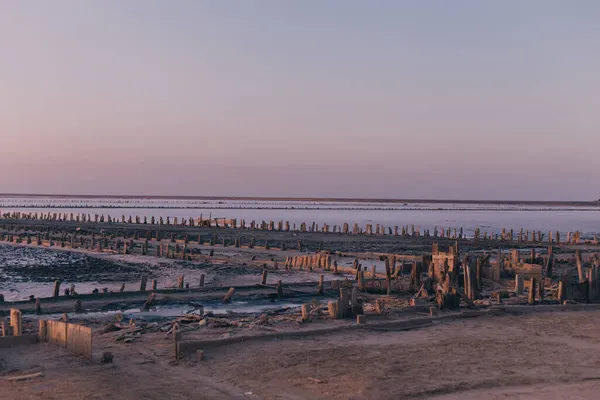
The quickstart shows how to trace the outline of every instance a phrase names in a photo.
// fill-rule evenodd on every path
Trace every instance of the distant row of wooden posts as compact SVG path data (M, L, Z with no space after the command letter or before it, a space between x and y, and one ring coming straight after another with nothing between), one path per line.
M546 233L538 230L528 230L522 228L518 231L511 229L503 229L498 233L482 232L480 228L475 228L472 237L468 237L464 232L463 228L434 227L433 231L413 225L395 226L385 226L381 224L366 224L364 228L355 223L351 226L347 223L332 225L325 223L320 225L315 222L309 224L304 222L298 224L287 221L250 221L233 219L205 217L201 214L199 218L158 217L122 216L118 218L103 214L67 213L35 213L11 212L2 214L2 218L9 220L46 221L68 222L82 224L86 223L131 224L162 226L197 227L207 227L233 229L245 229L266 231L297 232L312 232L350 234L355 235L403 236L444 238L453 239L472 239L476 241L484 241L491 240L522 243L540 243L573 244L582 243L580 231L568 232L562 237L559 231L550 231ZM595 235L588 243L598 244L598 239Z

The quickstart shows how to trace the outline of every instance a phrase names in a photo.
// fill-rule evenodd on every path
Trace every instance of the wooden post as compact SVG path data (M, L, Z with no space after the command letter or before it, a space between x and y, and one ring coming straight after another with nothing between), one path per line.
M200 280L199 287L202 288L204 287L205 279L205 275L203 274L200 275Z
M548 250L548 257L546 261L545 272L545 276L551 278L552 278L554 257L553 254L553 247L549 245Z
M358 286L359 290L364 291L365 289L364 275L364 271L362 270L361 269L358 273L359 278L358 281Z
M467 297L468 297L472 300L475 300L474 291L474 287L472 279L471 268L469 264L469 261L466 257L465 261L466 263L464 266L465 289Z
M182 275L181 274L178 278L178 287L179 289L183 289L184 287L184 276Z
M379 299L376 299L376 311L377 315L381 315L380 316L385 314L385 304L381 298L377 298Z
M153 291L157 290L157 279L156 281L155 279L151 281L151 286Z
M515 277L515 291L517 295L519 295L523 293L524 282L524 278L522 274L516 274Z
M363 313L362 307L358 301L358 290L355 286L352 290L351 295L351 311L352 315L359 315Z
M337 306L338 306L338 302L336 301L329 301L328 304L328 312L331 318L333 319L337 319L339 318L339 314Z
M230 303L232 297L235 292L235 288L231 287L223 299L222 302L226 304L229 303Z
M155 300L156 295L154 294L156 293L151 293L149 297L142 307L142 309L147 311L148 310L151 308Z
M10 309L10 325L12 328L13 336L21 336L22 334L22 314L20 310L16 309Z
M584 276L582 259L581 254L579 250L576 250L576 261L578 274L579 280L580 283L584 281L585 280L585 276Z
M267 281L268 272L267 269L263 269L262 274L261 284L265 285Z
M566 296L565 290L564 283L561 278L561 280L558 283L558 285L557 298L561 305L564 301Z
M9 321L3 318L1 321L2 326L2 330L3 336L12 336L12 328L10 325Z
M528 304L532 305L535 304L535 286L536 288L535 278L532 277L530 280L530 288L528 300Z
M498 249L497 256L497 261L495 266L493 270L493 280L499 280L500 278L500 273L502 269L502 253L501 249Z
M142 276L140 284L140 291L144 291L146 290L147 278L146 276Z
M302 320L303 322L307 322L310 320L310 316L309 305L305 304L303 304L301 310L302 308Z
M319 282L317 290L317 295L323 295L324 291L324 275L320 275Z
M341 288L340 291L340 310L339 308L340 317L344 318L348 316L349 316L349 300L348 289L346 288Z
M59 297L60 293L60 288L61 282L58 280L57 280L54 282L53 297Z

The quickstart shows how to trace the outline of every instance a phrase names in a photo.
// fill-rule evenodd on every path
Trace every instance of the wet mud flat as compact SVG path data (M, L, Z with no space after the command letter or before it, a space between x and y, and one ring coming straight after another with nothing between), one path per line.
M73 284L78 294L91 294L96 288L100 293L104 290L118 292L124 283L128 290L137 290L142 277L159 282L161 287L175 287L179 276L184 275L188 280L197 284L201 275L206 275L206 284L215 284L232 277L241 277L252 274L255 282L260 272L240 265L213 265L209 263L195 263L187 261L153 259L149 257L140 257L134 256L124 257L119 255L103 254L94 255L90 252L43 248L5 244L0 244L0 292L6 301L23 300L31 297L51 297L54 282L60 281L63 288L68 288Z

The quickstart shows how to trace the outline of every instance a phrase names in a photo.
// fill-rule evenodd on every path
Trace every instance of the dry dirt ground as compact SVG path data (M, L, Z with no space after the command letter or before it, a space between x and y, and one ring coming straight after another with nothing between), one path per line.
M144 335L140 341L127 344L115 342L106 335L93 337L95 357L107 350L115 355L114 364L101 365L96 359L93 364L52 345L43 344L0 350L0 399L74 399L190 399L401 399L424 398L453 399L597 399L600 388L600 311L541 313L517 316L490 316L446 322L433 327L409 331L352 330L324 336L239 343L207 350L205 360L196 362L193 357L175 364L171 362L171 343L164 333ZM11 381L9 377L28 372L43 372L42 376L22 381Z

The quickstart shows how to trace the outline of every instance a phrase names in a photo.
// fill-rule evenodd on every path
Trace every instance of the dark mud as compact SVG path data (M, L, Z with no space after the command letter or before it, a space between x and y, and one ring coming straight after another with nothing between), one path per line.
M53 282L54 280L84 282L121 282L139 278L152 272L148 265L138 264L129 264L122 262L117 263L72 252L60 252L28 247L0 246L0 278L15 282Z

